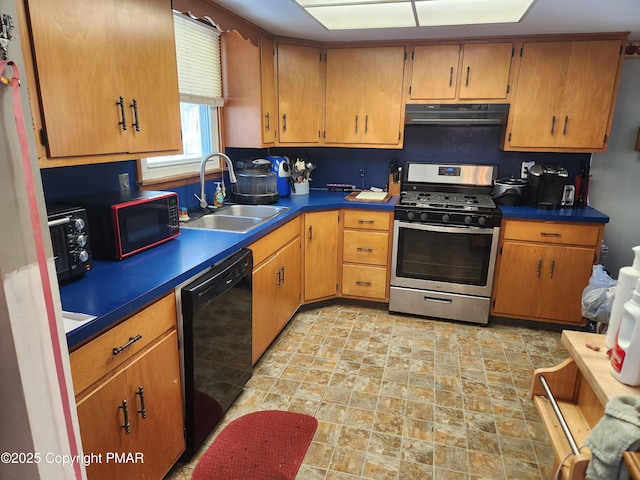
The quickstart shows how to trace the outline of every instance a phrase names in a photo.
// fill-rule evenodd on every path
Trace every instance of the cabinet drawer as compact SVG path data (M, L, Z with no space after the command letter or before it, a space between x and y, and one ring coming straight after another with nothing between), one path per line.
M504 239L529 241L559 244L581 245L595 247L599 236L600 225L573 224L549 222L508 220L505 222Z
M387 291L387 268L379 266L349 265L343 265L342 294L347 295L379 299L385 299Z
M372 230L382 230L389 231L391 220L391 213L371 210L344 210L344 228L352 228Z
M176 306L175 295L171 293L98 337L70 354L70 361L74 387L74 394L78 394L114 369L121 365L153 342L165 332L176 327ZM115 350L129 344L115 355ZM139 336L139 340L131 340Z
M255 242L249 246L253 253L253 265L257 266L273 254L284 245L300 234L301 225L300 227L301 215L292 220Z
M378 265L386 265L388 256L388 243L389 235L385 232L375 232L344 230L343 262L360 263Z

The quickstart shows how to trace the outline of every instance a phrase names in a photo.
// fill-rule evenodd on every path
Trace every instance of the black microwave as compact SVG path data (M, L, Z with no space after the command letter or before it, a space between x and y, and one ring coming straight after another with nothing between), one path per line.
M81 277L92 268L92 259L86 210L80 207L61 205L47 205L48 226L51 239L57 278L60 283Z
M92 235L92 254L95 259L106 260L120 260L165 242L178 236L180 232L178 197L175 192L130 190L102 193L69 200L86 209Z

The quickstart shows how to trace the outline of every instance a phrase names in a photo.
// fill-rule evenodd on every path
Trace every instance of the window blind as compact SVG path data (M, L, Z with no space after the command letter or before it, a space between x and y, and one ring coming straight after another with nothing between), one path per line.
M220 43L219 33L214 28L175 12L174 17L174 25L176 49L179 89L182 101L207 104L217 106L223 106Z

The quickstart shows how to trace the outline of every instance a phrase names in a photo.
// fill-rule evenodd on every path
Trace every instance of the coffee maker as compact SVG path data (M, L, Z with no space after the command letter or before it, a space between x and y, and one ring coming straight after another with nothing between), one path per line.
M564 192L564 188L567 183L568 173L566 169L554 164L536 164L529 169L528 180L528 184L529 206L541 209L555 209L560 208Z

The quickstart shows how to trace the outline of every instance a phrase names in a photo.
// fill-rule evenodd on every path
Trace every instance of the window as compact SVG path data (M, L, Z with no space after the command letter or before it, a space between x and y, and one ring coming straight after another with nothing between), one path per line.
M178 12L174 12L174 24L179 87L180 93L180 104L183 144L183 155L176 155L144 158L140 160L141 181L146 182L198 173L201 159L208 153L220 150L220 131L219 127L220 107L223 106L219 32L212 26L208 26L199 21L190 18ZM219 158L214 158L207 165L207 171L220 169Z

